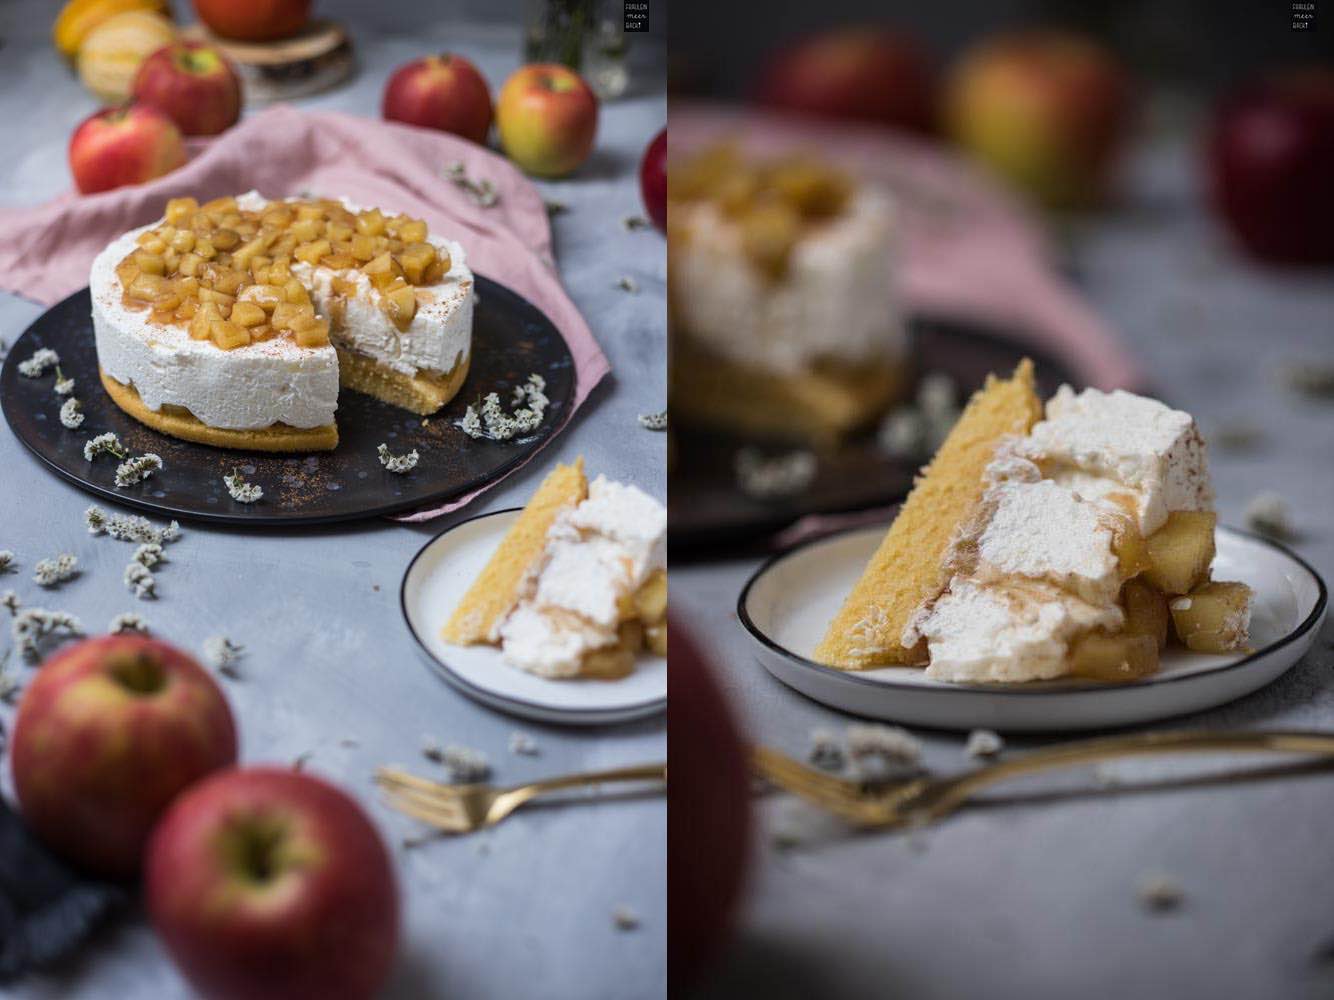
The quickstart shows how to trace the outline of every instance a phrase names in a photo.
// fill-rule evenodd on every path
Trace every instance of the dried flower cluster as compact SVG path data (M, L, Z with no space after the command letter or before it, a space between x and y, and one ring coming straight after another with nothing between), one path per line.
M638 415L638 422L642 428L652 431L666 431L668 427L668 412L664 410L655 413L643 414Z
M528 734L523 732L515 731L510 734L508 744L510 752L517 755L534 756L540 755L540 749L535 739Z
M61 423L65 428L73 430L79 428L85 420L81 402L75 397L70 396L62 405L59 412L59 418Z
M35 659L39 657L41 641L46 637L59 634L73 636L82 635L82 627L77 618L64 612L30 608L16 613L11 626L11 634L15 645L26 658Z
M40 348L29 359L19 364L18 369L21 375L30 378L37 378L53 367L59 364L59 356L55 351L45 348Z
M964 749L965 755L974 759L995 757L1000 754L1004 746L1003 741L999 735L993 731L980 729L971 731Z
M72 578L77 572L77 558L69 553L63 553L53 559L40 560L35 566L33 579L38 585L49 588L54 587Z
M616 287L631 294L637 294L640 290L640 285L632 276L624 275L617 280Z
M91 462L101 454L109 454L122 459L126 458L128 453L114 432L104 432L84 444L84 456L86 460Z
M519 435L531 433L540 425L550 401L545 393L546 380L541 376L533 372L523 384L514 388L511 403L512 413L505 413L497 393L491 392L483 399L479 412L475 405L470 405L459 425L464 432L474 439L509 440Z
M442 748L432 740L426 740L423 745L422 752L427 759L444 766L448 772L451 783L472 784L485 781L491 775L491 767L487 755L481 751L458 745L452 745Z
M916 460L932 454L939 448L957 420L960 412L957 405L958 387L948 374L934 372L925 375L919 384L915 401L892 410L880 424L877 438L880 448L891 457L908 460Z
M108 633L113 634L119 634L131 632L135 632L146 635L150 632L149 624L142 616L129 612L119 614L112 618L108 626Z
M123 575L123 579L126 585L138 599L150 599L156 597L156 579L149 569L139 561L133 560L127 564Z
M165 545L179 539L181 535L179 523L173 519L166 528L158 528L142 516L109 514L94 504L85 511L85 520L89 533L96 536L104 533L117 540L148 544Z
M164 467L161 457L153 453L147 453L138 457L127 459L118 466L115 477L116 487L123 488L137 484L149 478L154 472L159 471Z
M234 501L247 504L256 502L263 498L263 489L257 485L247 482L242 474L234 468L231 474L223 476L224 483L229 494Z
M150 569L165 560L163 546L159 543L148 542L140 544L132 555L132 561L137 562Z
M205 640L201 648L205 664L216 671L233 679L239 679L240 673L237 665L244 653L244 647L234 643L225 635L216 635Z
M409 472L418 465L419 453L414 449L405 454L398 456L392 454L385 443L381 443L377 448L377 455L382 466L391 473L402 474Z
M56 371L56 380L52 388L56 394L62 396L67 396L73 393L75 386L75 379L65 376L57 364Z
M474 180L468 176L466 166L461 160L446 164L444 171L447 178L476 204L484 208L492 207L500 201L500 194L488 179Z
M15 554L10 550L0 550L0 573L13 571L15 567Z
M758 449L746 447L737 453L733 464L738 487L746 494L757 499L767 499L791 495L802 491L813 481L818 465L816 457L811 451L799 450L772 457L766 457Z

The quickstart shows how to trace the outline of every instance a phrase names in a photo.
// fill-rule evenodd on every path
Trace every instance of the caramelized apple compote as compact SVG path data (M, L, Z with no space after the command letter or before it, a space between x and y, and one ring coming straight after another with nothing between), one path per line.
M194 339L209 340L223 351L284 335L305 348L328 345L330 318L318 316L306 287L291 273L295 261L342 271L360 270L379 293L379 308L403 331L410 325L417 309L416 286L437 284L451 268L450 256L427 241L427 223L404 215L386 215L376 208L354 213L333 199L271 203L255 211L240 208L232 196L199 204L193 197L169 200L163 224L136 237L137 247L116 266L126 307L148 310L150 322L183 325ZM333 281L335 295L345 298L355 294L356 283L343 275Z

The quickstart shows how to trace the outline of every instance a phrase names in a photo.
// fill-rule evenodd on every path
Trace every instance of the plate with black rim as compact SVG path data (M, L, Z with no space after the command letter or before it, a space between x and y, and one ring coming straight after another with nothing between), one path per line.
M1076 731L1141 724L1218 706L1264 687L1299 662L1314 641L1327 612L1327 586L1314 569L1288 549L1270 540L1226 527L1217 528L1214 577L1248 583L1254 591L1249 650L1225 655L1201 654L1171 644L1163 651L1159 672L1137 681L1103 683L1062 680L1004 685L953 684L928 679L918 667L891 667L855 672L839 671L816 663L809 657L885 533L881 527L849 529L797 545L765 562L748 581L738 600L738 615L760 663L776 678L816 701L853 714L908 724L959 730L982 728L1014 732Z
M575 725L601 725L625 722L662 713L667 705L667 658L643 652L629 675L616 680L574 679L554 680L534 675L505 662L498 648L484 645L461 647L444 642L440 630L520 514L521 507L474 516L452 526L427 543L408 564L400 590L401 609L408 628L428 666L448 683L478 702L507 713L544 722Z
M734 466L739 450L753 446L769 457L794 451L793 444L749 441L714 430L678 425L674 428L675 448L670 494L671 552L673 558L713 557L719 550L758 541L811 514L833 514L887 505L904 497L928 455L897 457L887 455L877 444L873 430L860 433L834 449L816 454L816 474L807 486L792 494L760 499L746 494L739 486ZM944 319L916 318L910 323L908 356L913 360L913 381L922 374L937 372L947 375L956 385L960 404L993 373L1009 374L1025 356L1033 359L1040 397L1047 399L1063 382L1079 382L1062 362L1028 347L1003 331Z
M137 422L115 405L99 383L88 288L74 293L39 316L12 347L0 373L0 407L14 435L54 472L92 494L159 516L253 527L330 523L404 512L467 493L508 472L552 437L567 422L574 399L576 376L571 352L556 327L537 307L505 287L478 275L471 369L459 395L429 419L353 391L340 392L337 416L340 441L335 451L288 455L215 448L170 437ZM469 405L493 390L505 398L533 372L545 377L550 404L542 425L533 435L510 442L471 439L457 425ZM108 455L88 463L82 454L85 442L101 432L115 431L131 454L156 453L165 467L141 484L123 489L115 487L116 460ZM57 416L64 399L53 392L54 372L32 379L19 374L18 365L41 347L57 351L64 376L72 378L86 418L78 430L64 429ZM240 504L230 497L222 478L235 469L265 491L261 502ZM382 468L376 450L382 442L396 455L416 449L421 459L411 473L393 474Z

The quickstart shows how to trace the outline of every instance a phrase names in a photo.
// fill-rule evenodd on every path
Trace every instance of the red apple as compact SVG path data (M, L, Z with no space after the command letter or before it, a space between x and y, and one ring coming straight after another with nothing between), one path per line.
M1112 55L1093 42L1074 35L1048 31L1032 31L988 39L966 53L955 68L947 88L945 115L951 132L964 148L1014 185L1050 207L1073 207L1091 205L1103 197L1128 124L1131 100L1128 78Z
M734 715L702 651L676 620L672 625L672 676L668 722L672 777L668 790L668 905L672 925L668 940L669 977L677 991L696 984L725 946L741 894L750 846L750 781L745 744Z
M491 95L486 80L473 64L462 56L445 53L422 58L399 67L388 80L383 94L382 113L384 118L457 134L477 144L485 144L493 116Z
M132 87L133 98L140 103L157 108L170 116L184 135L213 135L223 131L239 120L241 109L241 90L240 81L226 58L216 47L195 41L177 41L154 52L140 66Z
M24 819L45 843L78 864L103 876L129 877L139 869L143 846L160 814L180 791L211 771L234 763L238 745L231 713L216 683L189 655L166 643L140 636L118 635L93 638L64 648L46 661L25 691L18 710L11 751L15 787Z
M200 19L213 33L224 38L245 41L268 41L291 37L299 32L309 20L312 0L193 0L195 9Z
M314 1000L372 998L385 979L397 947L398 897L391 861L374 827L353 799L328 783L291 769L250 768L221 772L196 785L176 800L153 833L145 861L145 898L151 919L184 975L203 996L220 1000Z
M1255 82L1225 99L1218 108L1208 145L1208 166L1214 203L1242 245L1259 258L1277 262L1334 262L1334 70L1320 68L1287 73Z
M142 183L170 172L185 163L185 151L180 131L172 120L161 111L142 105L133 104L122 107L105 109L85 119L72 134L68 152L70 167L79 191L85 194L104 191L131 184Z
M667 216L667 131L665 128L658 133L645 150L640 166L640 182L642 199L650 218L660 230L665 231Z
M810 36L778 50L764 63L755 92L760 103L785 110L833 118L872 122L917 131L929 130L934 120L934 85L932 69L917 41L906 34L872 25L839 28Z
M560 177L573 172L587 159L593 148L598 118L598 100L588 84L575 72L559 64L532 64L519 68L504 84L497 103L496 116L501 144L508 156L527 173L542 177Z

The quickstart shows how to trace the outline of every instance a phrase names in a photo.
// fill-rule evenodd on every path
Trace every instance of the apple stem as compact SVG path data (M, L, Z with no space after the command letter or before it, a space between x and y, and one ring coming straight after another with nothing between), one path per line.
M160 664L157 660L145 655L133 655L116 660L110 667L111 676L123 687L135 695L149 695L157 693L165 686L166 676Z

